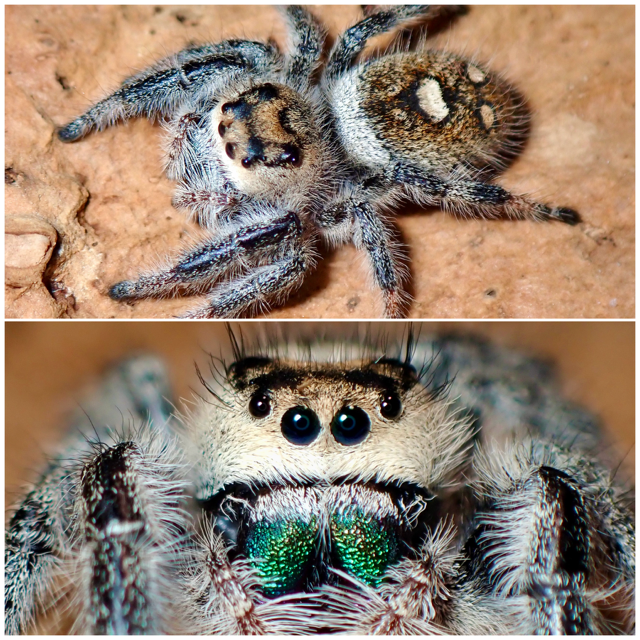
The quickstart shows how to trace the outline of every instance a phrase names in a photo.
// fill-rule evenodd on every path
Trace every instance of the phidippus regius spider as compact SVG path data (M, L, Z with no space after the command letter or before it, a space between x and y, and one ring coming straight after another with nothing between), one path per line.
M600 460L603 440L595 417L561 396L549 365L475 339L442 337L385 344L382 340L286 342L245 345L232 337L234 351L231 360L212 359L212 376L202 376L202 398L180 414L172 408L165 369L156 358L141 355L118 364L105 379L95 397L82 404L87 416L76 421L76 432L14 512L6 532L5 617L7 633L27 632L37 609L54 606L75 620L74 630L83 634L184 633L212 634L321 633L393 634L630 633L634 623L635 545L631 493Z
M118 302L179 295L207 295L206 303L185 315L193 318L242 316L285 301L315 266L321 241L334 245L351 241L366 255L375 285L382 291L386 317L401 317L406 309L407 260L390 212L404 201L440 207L455 214L557 221L574 224L580 219L572 209L544 205L511 193L490 181L518 152L525 136L527 116L522 99L506 82L477 63L450 53L424 49L393 51L361 61L360 55L371 38L392 30L426 22L447 9L441 7L397 6L374 12L341 34L323 60L324 31L306 8L290 6L282 10L289 29L290 49L283 55L273 45L240 39L189 47L125 81L117 91L59 130L60 140L70 142L115 123L139 116L162 119L166 132L166 171L178 184L173 204L188 211L205 231L205 238L182 252L172 263L111 286L108 294Z

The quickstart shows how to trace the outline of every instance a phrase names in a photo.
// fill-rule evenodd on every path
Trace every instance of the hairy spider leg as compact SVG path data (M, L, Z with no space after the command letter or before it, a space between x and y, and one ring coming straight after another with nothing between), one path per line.
M579 214L572 209L560 207L552 207L532 201L525 197L512 194L498 185L460 177L445 179L431 172L409 165L401 163L395 166L391 174L393 181L407 186L412 199L422 204L441 207L443 210L468 215L478 215L489 218L504 216L517 219L542 221L553 220L572 225L578 224L580 220Z
M303 240L304 230L300 218L293 212L279 212L275 210L270 217L256 222L250 222L227 233L218 234L184 253L174 266L154 273L145 274L135 281L122 281L111 288L109 294L115 300L131 300L149 297L169 296L184 292L195 294L207 291L215 280L234 270L253 269L251 274L220 285L214 294L210 296L207 307L195 311L195 317L210 317L227 309L238 314L252 304L251 296L256 296L255 302L263 300L265 296L282 294L301 284L304 273L313 263L312 249L308 242ZM279 273L283 279L279 284L275 278ZM273 264L259 266L267 259Z
M167 373L160 361L152 356L140 355L123 361L106 376L97 395L84 406L92 416L106 421L95 423L83 414L76 419L67 450L54 459L10 519L5 541L5 634L27 633L37 611L48 601L54 605L67 591L81 589L81 606L85 607L78 621L78 631L86 633L165 631L160 622L166 618L146 602L147 595L138 597L136 585L154 590L154 581L166 588L163 575L171 570L173 559L180 560L173 547L185 530L185 521L178 505L181 496L180 457L172 446L170 421L173 410ZM140 426L122 430L136 437L137 442L115 432L108 424L122 419L133 420ZM147 577L130 555L142 554L152 574ZM72 576L65 584L58 581L66 572ZM78 553L88 542L91 554ZM124 586L129 579L131 590Z
M228 81L230 74L268 71L278 67L281 62L280 55L274 47L262 43L238 40L228 40L221 43L189 48L165 59L123 82L121 88L91 107L88 111L59 130L58 135L63 142L74 142L95 130L101 130L116 123L140 116L151 118L170 115L184 100L202 91L209 93Z
M386 316L390 318L403 317L407 301L407 294L403 292L402 283L407 280L408 274L406 251L397 238L398 233L391 221L385 217L380 208L373 205L370 198L358 197L357 191L352 197L331 206L323 215L321 221L325 225L341 225L345 217L353 221L352 238L355 246L367 255L374 281L383 293Z
M402 24L407 23L415 19L430 20L445 11L458 10L457 6L441 7L429 5L398 5L369 15L345 31L337 40L329 56L324 76L328 80L333 80L350 69L357 57L365 48L369 39L389 31Z
M5 544L5 633L11 635L25 633L32 621L39 604L45 601L50 591L52 575L60 565L60 556L64 552L63 533L69 525L68 518L57 497L59 492L67 496L68 481L66 481L67 471L54 461L13 514L7 528Z
M310 87L313 73L320 63L325 39L325 32L314 16L302 6L288 5L281 10L287 23L289 33L290 43L284 62L284 75L287 84L299 91L304 91Z
M489 586L509 603L521 633L576 635L624 632L630 628L631 609L625 601L633 596L634 572L625 571L629 548L621 549L612 544L613 532L624 529L623 540L633 545L633 526L616 505L621 499L610 488L608 474L597 471L580 459L573 459L569 453L553 446L538 442L492 459L488 466L480 462L482 501L476 520L477 527L465 545L467 579L477 579L480 592ZM607 609L607 599L611 609L629 612L606 620L600 609Z
M192 318L235 317L255 308L268 309L273 301L284 302L302 283L306 274L315 266L316 256L312 243L301 238L291 244L288 251L283 249L279 252L280 256L269 265L256 268L247 275L221 284L208 297L208 305L186 313L183 317Z

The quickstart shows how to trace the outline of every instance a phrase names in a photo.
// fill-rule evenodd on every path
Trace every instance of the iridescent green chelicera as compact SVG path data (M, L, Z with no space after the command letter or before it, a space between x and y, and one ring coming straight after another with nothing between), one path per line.
M331 532L334 549L345 571L369 585L375 587L379 586L386 571L399 557L399 546L396 533L393 527L386 527L378 520L357 509L353 509L345 513L334 514L331 519Z
M251 564L255 567L262 582L261 589L266 596L277 596L291 591L295 589L304 573L316 543L318 526L315 517L308 522L297 520L281 520L273 522L261 521L253 526L246 542L246 554Z

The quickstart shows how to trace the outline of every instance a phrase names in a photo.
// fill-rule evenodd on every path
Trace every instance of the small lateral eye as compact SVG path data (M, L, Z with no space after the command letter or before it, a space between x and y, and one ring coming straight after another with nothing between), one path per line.
M263 392L259 391L252 396L249 402L249 411L251 415L257 418L265 418L271 411L271 398Z
M225 152L227 156L231 159L235 159L235 145L231 143L227 143L225 146Z
M298 406L290 409L284 414L281 423L281 429L284 437L293 444L302 446L311 444L319 435L321 428L319 420L315 413L311 410L305 407Z
M227 127L221 122L220 122L218 126L218 132L220 136L221 137L223 137L225 135Z
M301 150L296 147L292 145L286 144L283 148L283 152L281 156L281 161L289 164L294 167L300 167L302 163L302 154Z
M331 430L334 437L340 444L348 446L358 444L364 440L370 432L371 428L371 423L368 414L363 410L358 407L352 406L342 408L335 416L331 425Z
M383 417L389 419L396 419L402 414L402 403L396 392L388 391L383 394L380 404L380 412Z

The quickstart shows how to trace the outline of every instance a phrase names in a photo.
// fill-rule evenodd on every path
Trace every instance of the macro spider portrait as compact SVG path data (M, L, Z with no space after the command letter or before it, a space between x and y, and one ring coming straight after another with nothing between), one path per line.
M205 302L184 315L191 318L237 317L255 314L285 302L315 267L322 247L353 243L365 258L374 285L382 294L385 317L403 317L408 309L408 255L393 221L393 211L406 202L469 216L577 223L580 217L573 209L540 203L495 184L492 180L518 155L527 136L529 116L522 97L506 81L473 60L422 46L392 49L363 59L360 55L374 36L420 26L458 8L426 6L396 6L372 11L337 37L325 56L325 31L308 9L290 5L281 10L289 31L289 48L283 53L270 43L236 39L187 48L124 81L119 89L58 130L59 140L71 143L106 127L140 116L161 121L166 134L165 163L167 176L178 183L172 205L187 212L201 227L203 236L166 263L129 279L109 284L109 296L117 301L196 295L205 296Z
M7 528L5 566L5 631L11 634L28 632L38 611L54 608L74 620L73 631L84 634L298 634L321 633L390 634L573 634L632 633L634 624L635 540L632 492L603 458L605 440L596 417L562 395L551 365L478 338L407 335L399 340L368 336L350 340L263 338L249 341L231 332L231 356L210 359L211 373L200 372L200 397L179 411L172 403L166 369L157 357L140 354L113 366L73 420L73 433L14 511Z

